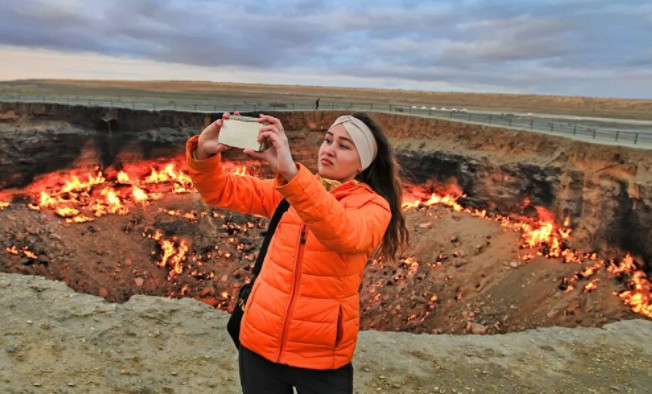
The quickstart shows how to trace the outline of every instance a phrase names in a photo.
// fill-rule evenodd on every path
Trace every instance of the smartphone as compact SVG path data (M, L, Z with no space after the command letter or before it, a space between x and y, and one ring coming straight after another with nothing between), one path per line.
M218 142L225 145L246 149L250 149L259 152L266 150L269 146L267 140L263 140L260 144L257 140L260 128L269 123L258 123L258 118L233 115L223 121L218 137Z

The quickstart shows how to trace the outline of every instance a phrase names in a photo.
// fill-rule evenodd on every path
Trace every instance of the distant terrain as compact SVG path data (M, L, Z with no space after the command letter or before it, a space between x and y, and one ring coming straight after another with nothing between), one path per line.
M331 103L367 103L465 108L469 110L542 114L552 114L639 120L652 120L652 100L534 95L482 93L433 92L407 90L277 85L208 82L204 81L162 81L52 80L18 80L0 82L0 94L51 95L93 97L112 97L132 100L138 98L166 98L172 100L202 100L223 102L270 101L301 104L312 103L319 97L321 106L327 106Z

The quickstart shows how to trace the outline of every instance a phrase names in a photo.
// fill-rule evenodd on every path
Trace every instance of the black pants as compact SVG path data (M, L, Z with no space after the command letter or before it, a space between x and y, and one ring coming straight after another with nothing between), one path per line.
M256 394L260 393L271 394L292 394L295 386L299 394L318 394L322 393L337 394L353 394L353 367L351 362L337 369L321 370L300 368L272 362L241 345L239 353L239 369L241 385L244 394Z

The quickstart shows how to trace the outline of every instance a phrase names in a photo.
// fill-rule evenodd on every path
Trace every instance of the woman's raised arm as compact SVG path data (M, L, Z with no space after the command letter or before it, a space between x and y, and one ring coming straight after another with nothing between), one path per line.
M253 176L231 174L224 171L221 161L221 152L230 149L225 145L217 143L217 138L222 121L221 119L213 123L203 130L201 135L192 136L186 143L186 161L188 171L194 185L206 203L213 206L245 213L271 217L277 205L283 197L279 192L274 189L274 179L263 180ZM224 113L223 118L228 117L228 113Z

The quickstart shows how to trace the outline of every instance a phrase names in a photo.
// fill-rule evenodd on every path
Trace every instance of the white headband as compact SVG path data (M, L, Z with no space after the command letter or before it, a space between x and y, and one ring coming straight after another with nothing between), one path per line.
M338 125L342 124L353 140L353 142L359 154L362 170L364 170L372 163L376 156L377 152L377 145L373 133L365 123L355 117L348 115L343 115L336 119L334 123L330 126L329 130Z

